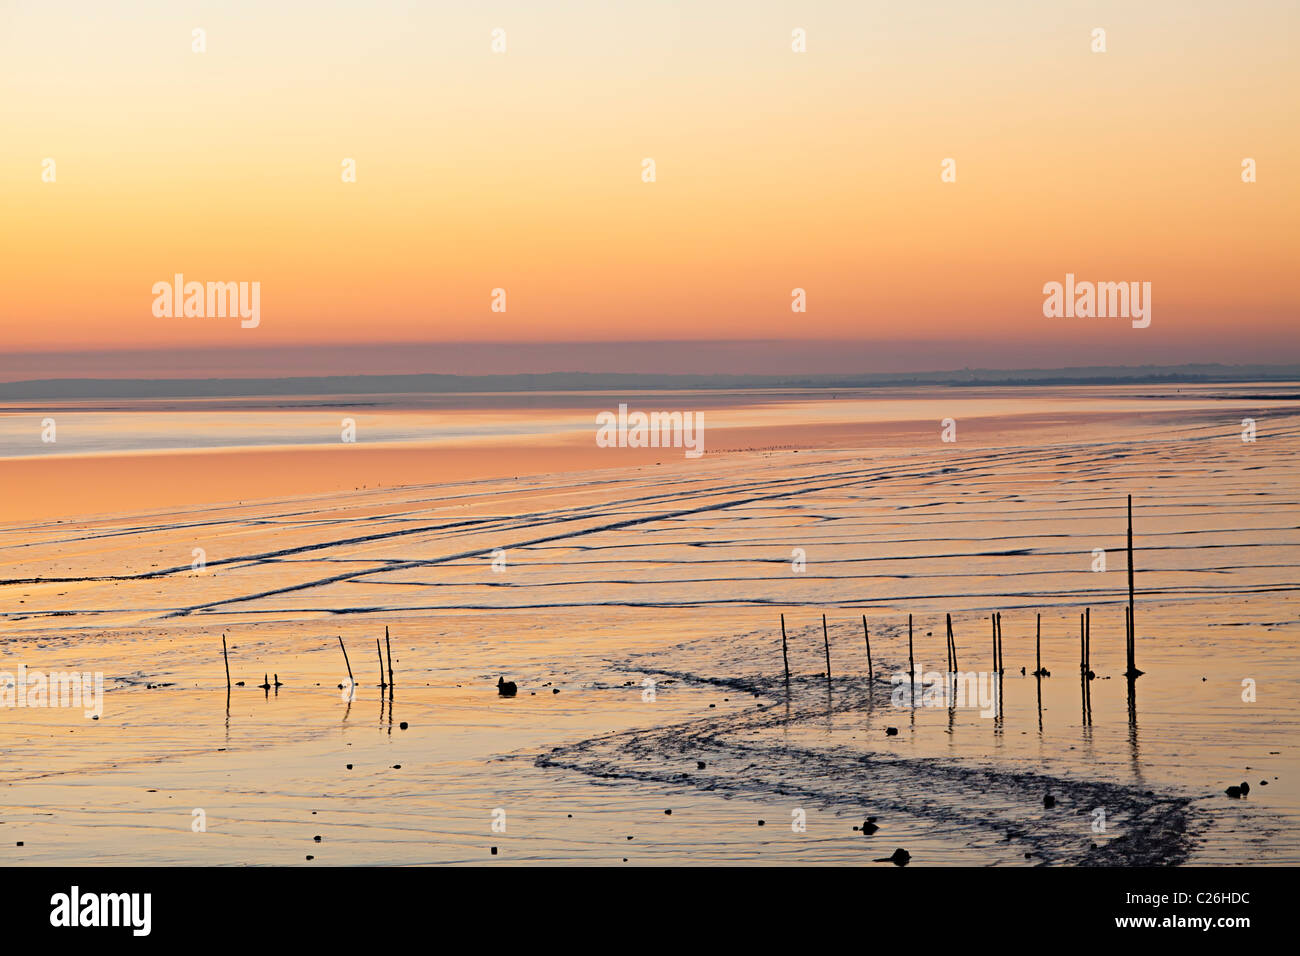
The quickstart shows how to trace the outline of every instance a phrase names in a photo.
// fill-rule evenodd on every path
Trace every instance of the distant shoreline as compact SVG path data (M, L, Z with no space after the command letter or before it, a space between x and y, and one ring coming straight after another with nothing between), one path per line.
M925 386L986 387L1172 384L1250 384L1300 381L1300 365L1250 365L1192 364L1175 366L1099 366L1053 369L966 369L928 372L807 375L661 375L638 373L564 373L479 375L405 374L231 378L153 378L149 379L49 378L0 383L0 401L70 399L180 398L413 393L598 391L626 389L645 391L783 389L858 389Z

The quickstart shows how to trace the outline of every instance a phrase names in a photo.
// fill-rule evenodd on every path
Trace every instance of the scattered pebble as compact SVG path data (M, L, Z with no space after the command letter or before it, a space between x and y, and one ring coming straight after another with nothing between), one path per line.
M1046 809L1051 809L1057 804L1054 796L1050 794L1046 794L1043 800L1043 804Z
M886 727L886 736L896 736L898 733L898 729L894 727Z
M315 835L313 838L314 842L320 843L322 839L321 835Z
M704 761L697 761L697 769L701 770L705 769L706 765Z
M399 729L404 730L408 729L408 724L405 720L399 723Z
M498 855L498 848L494 846L492 847L491 848L491 854L494 855Z

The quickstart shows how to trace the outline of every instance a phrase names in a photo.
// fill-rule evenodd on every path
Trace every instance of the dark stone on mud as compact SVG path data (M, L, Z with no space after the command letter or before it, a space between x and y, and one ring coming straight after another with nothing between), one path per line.
M349 770L353 769L353 764L350 763L346 765L346 769L350 769Z
M408 729L408 724L405 720L399 723L399 729L404 730Z
M704 761L697 761L697 769L701 770L705 769L706 765Z
M860 831L865 835L869 836L878 831L879 826L869 820L863 824Z
M1046 809L1050 809L1056 806L1055 796L1048 794L1044 796L1043 804Z
M670 809L665 809L664 811L665 815L670 815L672 814L672 810Z
M1226 788L1225 793L1231 798L1239 798L1243 795L1239 786L1230 786Z
M761 819L757 821L757 825L760 826L764 826L766 821Z
M1250 788L1248 782L1243 781L1240 785L1240 789L1243 796L1248 795Z
M886 727L886 736L896 736L898 733L898 729L894 727Z
M491 847L491 855L498 855L498 848L496 847Z

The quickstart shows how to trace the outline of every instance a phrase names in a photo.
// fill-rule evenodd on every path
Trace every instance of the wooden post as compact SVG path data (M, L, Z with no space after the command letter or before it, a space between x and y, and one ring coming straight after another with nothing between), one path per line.
M389 631L387 625L385 628L385 645L387 650L388 666L388 682L390 687L395 685L393 676L393 672L391 656L391 645L389 642Z
M1035 676L1042 676L1041 655L1041 611L1036 614L1036 667Z
M343 643L341 636L338 637L339 641L347 667L349 675L349 680L352 682L352 686L355 687L355 684L346 652L346 649Z
M1090 608L1085 609L1085 629L1084 652L1085 676L1091 672L1090 663Z
M913 630L912 616L909 612L909 673L912 684L912 689L914 692L915 677L915 673L913 653Z
M996 611L991 616L992 642L993 668L993 672L996 673L998 669L997 648L997 624Z
M226 672L228 695L231 690L231 680L229 671L228 654L225 634L223 634L223 658L225 662L225 670Z
M782 647L785 675L785 680L788 685L790 679L790 675L788 659L787 636L784 621L784 615L781 614Z
M868 667L869 679L874 680L868 627L865 615L863 613L862 618L864 629L864 636L868 660Z
M384 680L383 656L381 651L379 639L376 639L377 654L379 663L381 680L378 686L382 689L388 687Z
M1132 656L1131 647L1131 621L1130 610L1126 606L1125 613L1126 658Z
M1131 676L1137 676L1137 670L1135 664L1135 625L1134 602L1134 566L1133 545L1132 498L1131 493L1128 497L1127 508L1128 512L1127 533L1129 604L1128 618L1129 622L1129 637L1127 651L1127 673Z
M1002 632L1001 623L1001 614L999 610L997 613L997 668L999 675L1003 674L1005 669L1004 665Z
M830 683L831 677L831 672L829 652L829 646L826 617L823 613L823 625L824 641L826 660L826 671L828 684Z
M948 639L950 647L951 661L951 668L954 673L957 671L958 665L955 637L952 627L950 614L948 613L946 622L947 628Z

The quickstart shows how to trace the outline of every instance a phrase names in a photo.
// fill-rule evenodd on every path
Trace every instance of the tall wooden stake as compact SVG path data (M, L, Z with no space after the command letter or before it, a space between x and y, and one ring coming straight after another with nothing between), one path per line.
M869 679L874 680L874 674L873 670L869 637L869 633L865 613L862 618L864 629L864 637L866 645L866 649L868 660L868 669Z
M790 680L790 673L788 659L787 639L783 613L782 613L781 620L782 648L786 683L788 684Z
M1085 635L1084 644L1084 663L1085 675L1091 671L1090 664L1090 608L1085 609L1085 626L1084 631Z
M827 680L829 685L831 678L831 672L829 650L829 646L826 617L823 613L823 626Z
M382 689L388 687L384 680L384 674L383 657L379 640L377 637L376 641L377 653L379 664L381 681L378 686Z
M231 681L229 669L227 645L226 644L226 637L223 633L223 658L225 662L225 668L227 681L228 695L231 690Z
M395 685L393 676L393 672L391 656L391 645L389 641L389 631L387 625L385 628L385 645L387 650L388 666L388 683L390 687Z
M1041 611L1036 616L1036 667L1035 676L1042 676L1041 655Z
M1128 553L1129 623L1129 637L1127 651L1127 672L1129 676L1135 677L1138 673L1135 664L1135 624L1134 601L1134 565L1133 544L1132 499L1131 493L1128 497L1127 548Z

